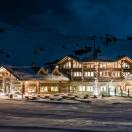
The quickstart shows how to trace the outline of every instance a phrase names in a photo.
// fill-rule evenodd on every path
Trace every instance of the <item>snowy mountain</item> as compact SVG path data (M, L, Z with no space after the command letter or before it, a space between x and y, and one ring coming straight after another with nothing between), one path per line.
M132 3L127 1L116 1L112 0L108 2L103 0L99 2L97 1L93 2L92 0L55 0L33 0L32 2L24 0L18 2L15 0L12 1L4 0L0 5L0 62L6 64L25 65L29 65L33 64L42 65L47 62L53 61L66 55L73 55L73 51L84 47L89 46L93 48L93 40L88 40L87 36L95 35L99 36L96 40L96 46L101 52L98 57L110 59L121 55L127 55L132 58L131 50L132 52L132 42L124 39L120 39L116 41L112 42L107 46L105 44L105 40L104 38L106 33L112 34L118 37L125 37L132 34L131 26L132 20L130 16L132 15L132 9L131 7ZM93 53L89 53L82 57L90 56Z
M88 38L77 36L72 36L55 34L54 32L45 33L37 32L32 32L31 34L27 32L22 32L24 31L20 30L16 32L15 30L12 30L2 34L0 37L0 41L1 45L0 44L0 49L5 52L0 54L0 59L1 63L15 64L20 65L32 65L30 64L35 63L38 65L42 65L47 62L53 61L57 59L61 58L66 55L74 55L73 51L76 50L83 48L87 46L92 48L93 51L93 40L88 39ZM97 38L95 41L96 48L98 48L102 51L99 55L100 58L109 59L113 59L118 56L126 55L130 57L132 57L132 41L130 40L120 39L114 42L110 42L107 46L104 39ZM90 52L86 54L81 56L82 57L86 57L91 56L92 52ZM6 56L4 53L7 53L11 56Z

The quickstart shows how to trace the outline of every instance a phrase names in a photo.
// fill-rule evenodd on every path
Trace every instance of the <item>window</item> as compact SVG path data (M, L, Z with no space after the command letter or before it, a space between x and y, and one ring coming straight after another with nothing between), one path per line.
M84 76L87 77L94 77L94 72L84 72Z
M58 92L59 91L57 86L52 86L51 88L51 92Z
M91 77L94 77L94 72L91 72Z
M107 91L107 86L106 87L105 85L100 87L101 89L101 91L104 91L102 92Z
M64 65L63 67L66 68L71 68L71 62L70 61L65 64Z
M73 72L73 76L76 77L81 77L82 76L82 72Z
M93 86L86 86L86 91L91 92L93 91Z
M109 72L107 71L102 71L104 72L100 72L100 77L109 77Z
M70 92L74 92L78 90L76 88L78 87L74 86L70 86Z
M73 61L73 68L82 68L82 66L79 62L75 61Z
M29 87L28 90L29 93L35 93L36 91L36 87Z
M88 64L84 66L87 68L94 68L95 67L94 64Z
M116 71L118 72L113 72L112 75L112 77L120 77L120 72Z
M101 63L100 66L100 68L106 68L108 66L104 63Z
M113 64L113 67L116 68L121 68L121 64L117 62Z
M108 77L108 72L103 72L105 73L105 77Z
M48 92L48 87L44 86L42 87L40 87L40 92Z
M79 87L78 91L83 92L85 91L85 86L79 86Z
M129 72L123 72L124 77L125 76L127 76L131 73Z
M104 76L103 75L103 72L100 72L100 77Z
M123 63L123 68L130 68L130 65L126 63Z

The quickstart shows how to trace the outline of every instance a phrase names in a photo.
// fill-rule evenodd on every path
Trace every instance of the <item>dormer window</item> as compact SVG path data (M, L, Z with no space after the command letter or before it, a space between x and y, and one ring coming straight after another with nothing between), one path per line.
M53 75L57 76L61 76L61 75L60 71L56 68L55 68L52 73Z

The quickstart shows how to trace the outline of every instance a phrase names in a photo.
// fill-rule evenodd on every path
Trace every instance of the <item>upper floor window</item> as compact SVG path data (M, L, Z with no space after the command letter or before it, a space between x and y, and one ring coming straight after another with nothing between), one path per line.
M84 72L84 76L87 77L94 77L94 72Z
M103 75L103 72L100 72L100 77L104 76Z
M113 66L113 68L121 68L121 64L117 62L115 62Z
M79 62L75 61L73 61L73 68L81 68L82 66Z
M64 68L71 68L71 62L70 61L64 64Z
M120 71L115 71L112 73L112 77L120 77L121 75L120 76Z
M107 66L107 64L105 63L101 63L99 67L102 68L106 68Z
M100 74L100 77L109 77L109 72L107 71L102 71L98 74Z
M81 77L82 76L82 72L73 72L73 76L76 77Z
M130 65L127 63L123 63L122 67L123 65L123 68L130 68Z
M94 64L85 64L84 67L87 68L94 68L95 67Z

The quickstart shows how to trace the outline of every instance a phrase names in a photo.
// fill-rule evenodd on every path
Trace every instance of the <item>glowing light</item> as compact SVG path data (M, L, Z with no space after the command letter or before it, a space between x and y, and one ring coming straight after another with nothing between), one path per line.
M5 71L5 68L1 67L0 69L0 73L1 72Z

